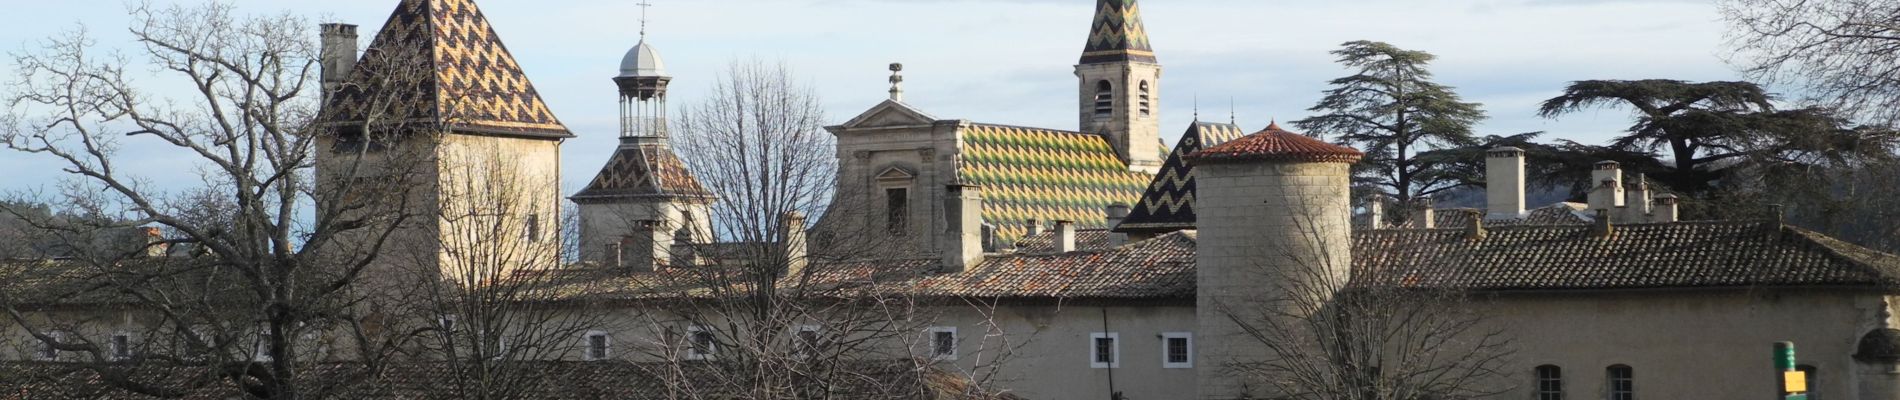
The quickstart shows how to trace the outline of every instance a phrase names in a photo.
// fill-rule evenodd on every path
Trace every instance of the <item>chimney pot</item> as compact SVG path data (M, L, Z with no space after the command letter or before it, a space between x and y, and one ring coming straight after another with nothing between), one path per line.
M1128 234L1114 231L1130 214L1131 208L1128 204L1118 202L1109 205L1104 208L1106 225L1110 228L1109 236L1110 246L1117 247L1127 242L1128 238Z
M1588 208L1595 210L1609 210L1624 206L1625 200L1622 173L1618 162L1606 160L1596 163L1591 174L1592 186L1587 196Z
M1376 193L1367 197L1366 204L1368 219L1367 227L1374 230L1386 228L1384 209L1383 211L1386 196Z
M1672 194L1663 194L1654 197L1653 216L1653 220L1657 222L1667 223L1678 222L1679 218L1678 202L1679 200L1677 196Z
M1055 242L1057 251L1063 253L1076 251L1076 232L1072 221L1060 220L1055 222L1056 235Z
M1031 236L1041 234L1043 227L1039 220L1031 218L1024 221L1027 228L1026 232L1026 236Z
M1526 180L1524 150L1507 146L1495 148L1487 152L1486 169L1486 189L1488 218L1497 219L1515 219L1523 216L1526 208L1525 193Z
M1411 225L1417 228L1424 229L1432 229L1436 228L1434 201L1430 196L1421 196L1413 199L1411 214Z
M1466 230L1466 239L1479 240L1488 237L1488 231L1484 226L1484 214L1475 210L1468 211L1470 222Z

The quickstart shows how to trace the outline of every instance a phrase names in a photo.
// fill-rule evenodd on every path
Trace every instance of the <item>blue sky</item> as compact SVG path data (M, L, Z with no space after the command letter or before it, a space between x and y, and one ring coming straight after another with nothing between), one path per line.
M1548 131L1548 137L1600 143L1630 124L1625 110L1591 111L1549 121L1533 115L1537 102L1556 95L1568 81L1587 79L1644 79L1727 80L1740 78L1721 58L1724 26L1708 1L1640 0L1147 0L1142 3L1147 28L1164 69L1161 106L1164 133L1171 142L1193 117L1197 97L1203 119L1227 120L1230 98L1241 126L1257 130L1271 120L1302 119L1330 79L1348 74L1326 53L1347 40L1376 40L1436 54L1438 81L1456 87L1468 101L1482 102L1492 118L1478 127L1480 135ZM659 48L672 74L674 105L693 103L728 62L741 57L783 61L820 90L830 121L842 122L886 97L887 63L905 62L907 101L941 118L1070 129L1075 127L1073 64L1086 37L1094 0L651 0L650 41ZM566 191L579 190L606 159L615 142L613 77L621 55L638 40L639 0L477 0L557 116L579 136L563 146ZM120 0L69 0L18 7L0 17L0 47L15 52L55 32L83 24L99 37L101 46L133 50L125 35L125 3ZM240 11L255 13L293 12L320 22L337 21L362 25L365 46L397 0L241 0ZM0 160L0 191L49 186L60 173L40 156L4 152ZM132 151L120 163L140 166L160 185L191 184L191 166L173 152ZM0 75L11 79L13 65L0 63Z

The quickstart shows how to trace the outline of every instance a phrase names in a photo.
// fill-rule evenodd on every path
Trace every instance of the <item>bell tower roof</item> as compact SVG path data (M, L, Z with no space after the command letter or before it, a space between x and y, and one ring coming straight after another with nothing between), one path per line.
M1153 63L1157 61L1150 45L1148 36L1143 25L1137 0L1097 0L1096 11L1090 31L1089 37L1079 63L1088 64L1131 61Z
M666 77L665 63L655 48L643 39L626 53L620 65L619 77Z

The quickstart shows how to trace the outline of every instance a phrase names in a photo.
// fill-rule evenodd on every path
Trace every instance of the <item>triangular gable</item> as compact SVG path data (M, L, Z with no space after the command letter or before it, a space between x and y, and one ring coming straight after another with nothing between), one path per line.
M351 82L332 98L329 107L337 113L331 120L343 123L428 123L447 130L470 133L557 138L573 137L569 131L552 113L473 0L402 0L365 52L353 73Z
M915 173L900 167L890 167L877 175L875 179L879 181L905 181L912 180L916 177Z
M596 202L630 198L670 197L677 198L714 198L714 194L704 188L679 157L663 142L664 138L623 138L623 143L595 178L588 186L571 198L578 202Z
M1113 229L1117 232L1163 232L1195 228L1196 219L1192 206L1195 196L1195 182L1192 166L1183 160L1185 156L1201 149L1228 141L1245 135L1237 125L1197 122L1192 124L1179 142L1167 156L1166 160L1126 219Z
M886 100L839 126L847 129L927 125L932 124L938 120L929 114L901 102L890 100Z

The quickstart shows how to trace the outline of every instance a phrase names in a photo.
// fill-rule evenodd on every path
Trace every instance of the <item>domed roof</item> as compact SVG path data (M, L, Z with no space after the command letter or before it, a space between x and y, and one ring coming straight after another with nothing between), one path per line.
M1187 161L1196 163L1250 162L1254 161L1285 162L1355 163L1363 157L1363 153L1352 148L1333 144L1282 129L1276 123L1261 131L1192 153Z
M665 76L665 66L656 49L647 43L643 39L633 48L628 51L621 62L619 77L658 77Z
M1853 357L1859 361L1871 363L1893 363L1900 362L1900 330L1890 329L1876 329L1867 333L1859 340L1856 351Z

